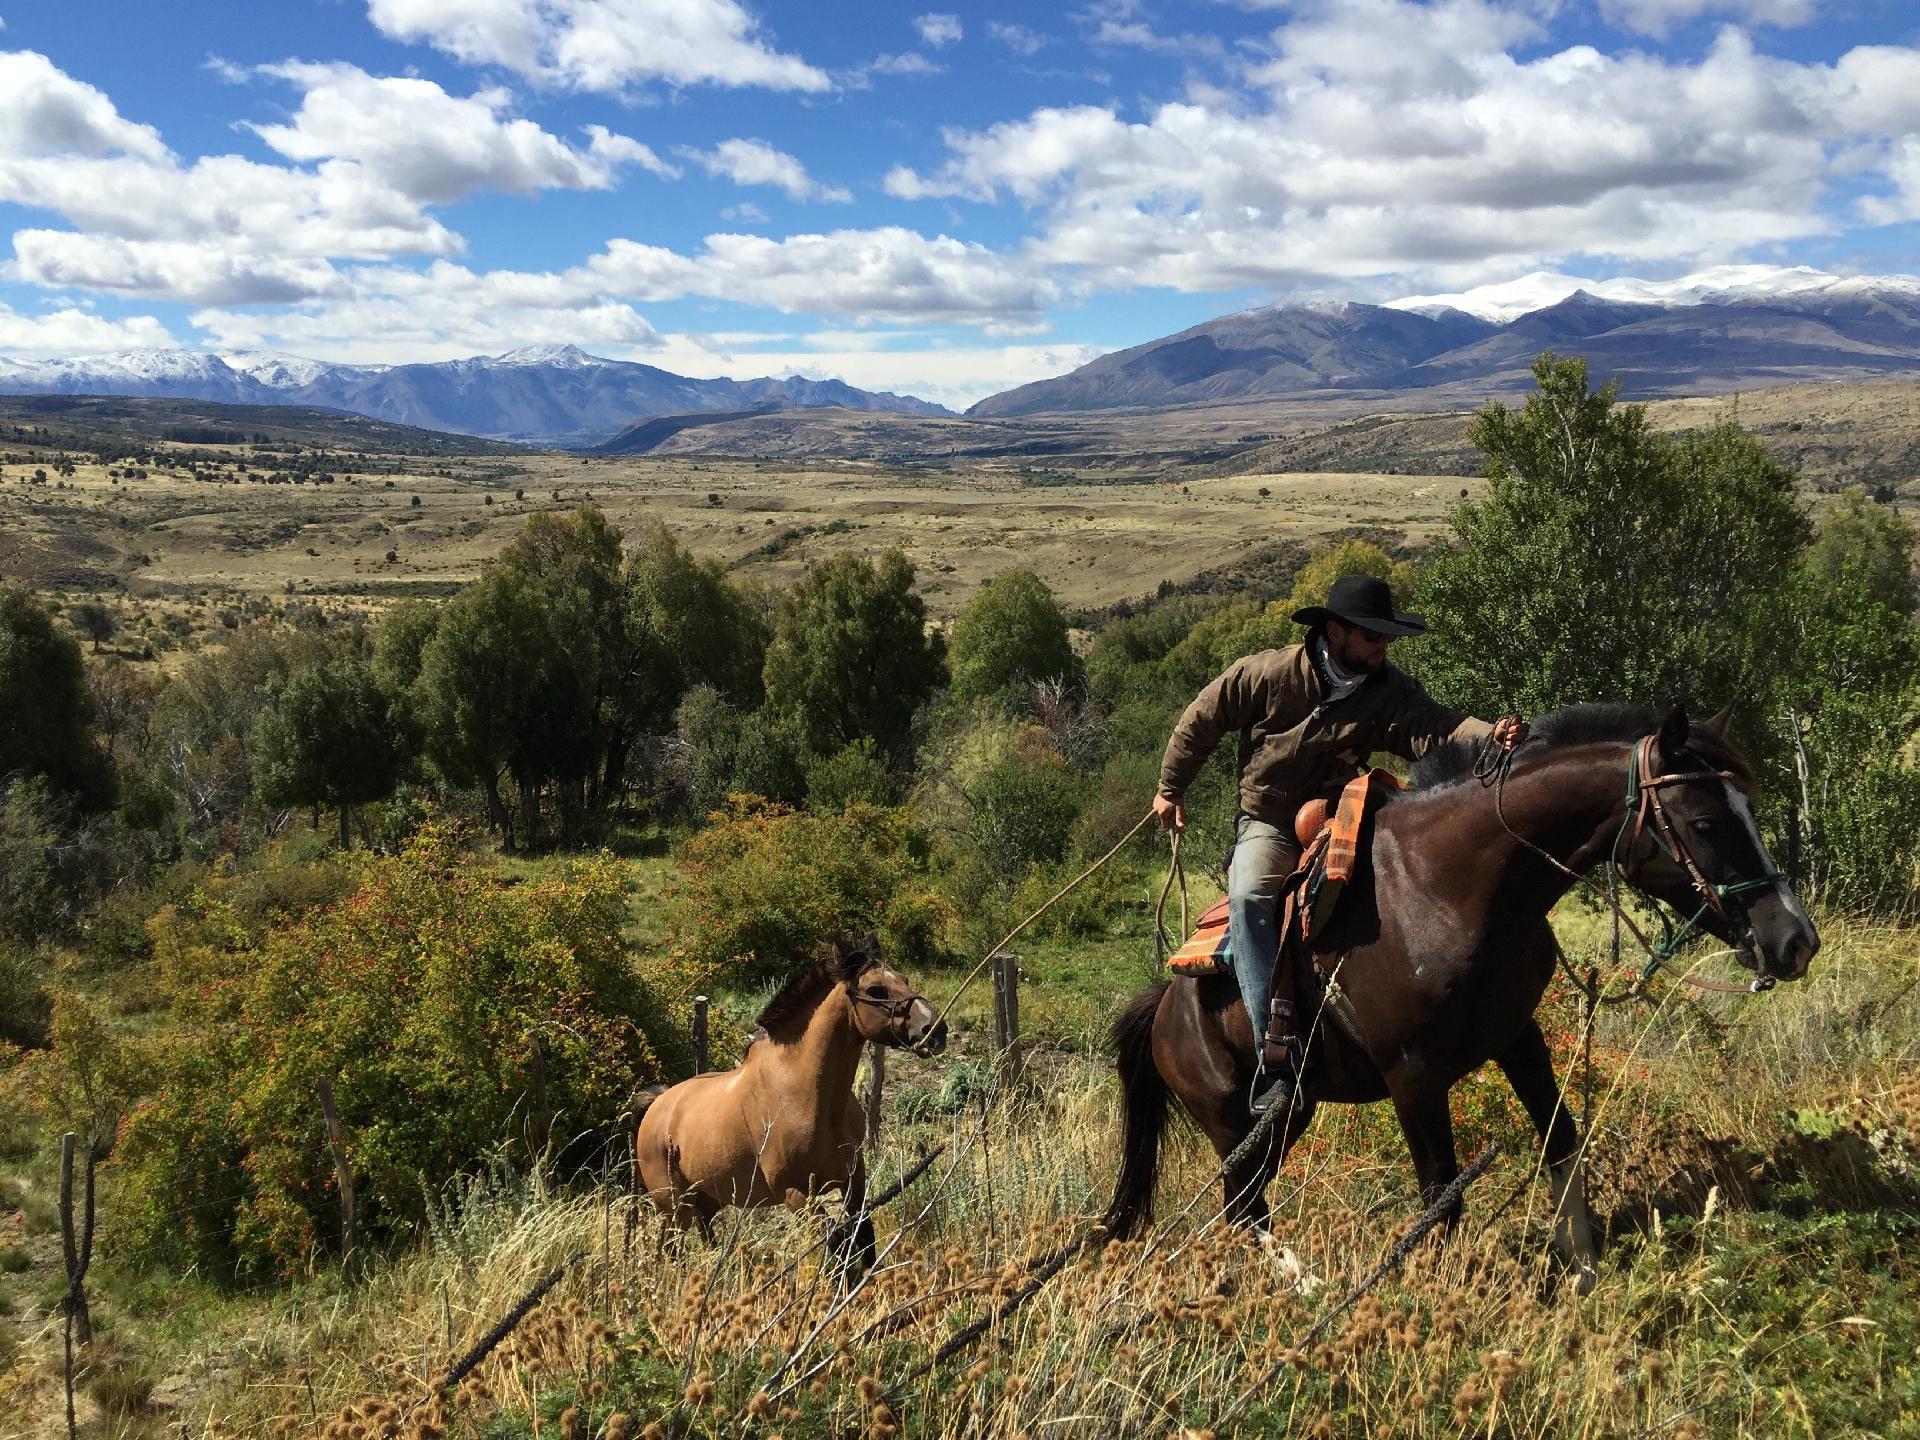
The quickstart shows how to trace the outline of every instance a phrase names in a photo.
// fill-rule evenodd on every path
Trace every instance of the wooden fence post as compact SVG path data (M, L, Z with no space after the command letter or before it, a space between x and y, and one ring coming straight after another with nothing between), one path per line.
M356 1194L342 1128L329 1078L321 1077L316 1083L341 1198L342 1218L343 1267L351 1264L356 1246Z
M868 1043L868 1068L863 1104L866 1128L866 1140L871 1141L877 1137L880 1128L882 1096L885 1077L886 1048L878 1043Z
M95 1148L90 1139L84 1183L84 1224L77 1240L73 1217L73 1166L76 1135L70 1131L62 1135L59 1203L62 1231L63 1254L69 1286L63 1299L65 1359L64 1377L69 1439L76 1435L73 1347L76 1329L83 1347L92 1340L90 1314L84 1288L85 1275L90 1262L95 1212Z
M996 1060L1002 1079L1008 1079L1018 1075L1021 1067L1018 995L1019 962L1017 956L998 952L993 958L992 967L994 998L994 1025Z
M703 994L694 996L693 1005L692 1039L694 1055L695 1074L705 1073L709 1067L708 1015L709 997Z

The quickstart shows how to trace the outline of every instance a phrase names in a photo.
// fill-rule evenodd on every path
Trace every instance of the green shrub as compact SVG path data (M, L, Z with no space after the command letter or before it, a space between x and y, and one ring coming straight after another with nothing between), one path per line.
M46 989L46 966L40 956L27 947L0 941L0 1042L31 1048L44 1043L52 1009L51 999Z
M832 756L813 761L805 767L808 807L821 813L836 813L853 804L884 805L890 800L891 783L888 769L877 753L872 738L863 737Z
M677 996L681 980L659 965L640 976L629 966L621 931L627 912L619 864L608 858L574 863L540 880L509 886L463 865L448 830L429 824L399 857L361 860L353 893L252 938L232 897L239 881L214 881L188 905L162 911L152 924L156 959L176 1021L161 1047L155 1095L127 1125L120 1244L145 1260L251 1277L288 1273L338 1236L338 1194L315 1091L323 1079L332 1083L355 1179L362 1236L375 1241L410 1231L423 1216L423 1195L508 1141L547 1148L562 1171L597 1159L596 1137L622 1113L636 1082L663 1077L684 1042L664 1021L651 986Z
M679 883L673 899L672 927L680 948L700 976L716 975L735 988L785 977L810 960L815 947L827 938L869 927L878 934L888 959L908 972L939 957L952 913L927 882L927 848L901 811L857 803L836 814L800 812L753 797L734 797L730 810L686 843L681 852Z

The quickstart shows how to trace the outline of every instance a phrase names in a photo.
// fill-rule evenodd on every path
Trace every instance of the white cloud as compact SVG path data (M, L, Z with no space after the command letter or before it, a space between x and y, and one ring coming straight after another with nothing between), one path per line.
M751 200L721 209L721 219L741 223L766 223L769 218L765 211Z
M229 250L197 241L137 239L28 228L14 233L15 274L30 283L213 304L268 304L347 294L349 287L343 276L326 259Z
M1051 42L1051 38L1022 25L994 21L988 23L987 29L991 38L1023 56L1032 56Z
M760 37L754 17L736 0L369 0L369 17L378 29L396 40L425 42L465 63L499 65L540 83L617 93L654 80L680 86L702 84L816 92L832 88L827 74L796 56L778 52Z
M677 373L703 378L722 376L744 380L764 375L798 374L819 379L839 379L862 389L910 394L961 410L986 396L1011 387L1060 375L1098 357L1101 347L1075 344L1011 344L999 346L949 347L925 344L915 348L832 347L830 334L821 335L822 348L814 348L815 336L806 337L807 349L785 352L716 350L692 336L669 334L647 360Z
M448 204L485 188L522 194L548 188L601 189L612 187L623 164L638 164L660 175L674 173L646 145L598 126L590 127L587 149L575 149L530 120L504 116L510 97L495 89L464 98L451 95L432 81L410 77L375 77L350 65L288 62L261 68L300 87L305 94L289 124L251 126L271 148L295 162L348 159L401 194L426 204Z
M824 185L810 178L799 160L758 139L734 138L720 142L711 152L683 148L679 153L699 164L711 174L726 177L738 185L774 185L796 201L815 200L850 203L853 195L843 187Z
M959 16L951 13L928 13L915 17L914 24L924 43L938 48L963 39L963 27Z
M51 358L139 349L177 347L179 342L158 319L142 315L114 321L72 307L36 316L20 314L0 304L0 351L9 357L25 359Z
M106 94L61 72L46 56L30 51L0 52L0 156L15 159L67 156L133 155L153 161L165 160L168 151L153 127L124 120Z
M859 326L944 323L974 324L993 335L1032 334L1044 328L1043 314L1061 291L1021 260L945 237L930 239L904 229L886 228L766 239L742 234L713 234L695 255L618 239L580 265L559 272L477 271L443 259L424 267L364 266L344 272L344 292L314 297L289 310L236 309L214 304L193 314L193 324L212 335L215 349L281 349L328 359L368 359L398 353L444 358L550 339L645 348L656 343L653 330L634 305L701 296L793 314L831 317Z
M1599 9L1605 20L1619 28L1663 39L1677 26L1711 14L1725 14L1741 24L1792 27L1811 23L1817 11L1816 0L1600 0Z
M1697 62L1630 51L1613 57L1581 45L1519 61L1510 51L1542 38L1532 16L1476 1L1313 0L1273 34L1267 56L1246 75L1266 92L1264 103L1204 90L1135 121L1097 106L1049 108L978 131L947 131L947 161L932 170L892 169L883 186L899 198L1012 198L1040 212L1032 255L1107 288L1149 284L1202 292L1256 284L1287 290L1398 275L1400 287L1469 284L1580 254L1643 262L1708 264L1837 228L1829 194L1833 155L1844 150L1905 195L1895 140L1920 129L1920 48L1860 47L1827 66L1760 57L1740 31L1727 30Z
M881 54L866 67L869 71L897 76L914 77L929 77L944 73L944 67L932 61L918 52L906 52L898 54Z

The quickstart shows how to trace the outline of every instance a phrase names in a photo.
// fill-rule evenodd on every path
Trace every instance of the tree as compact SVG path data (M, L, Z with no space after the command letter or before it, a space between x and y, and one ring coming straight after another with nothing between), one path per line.
M74 606L70 612L75 626L92 641L94 652L98 652L102 643L116 632L116 624L113 616L106 606L97 602L85 602Z
M441 608L428 600L404 601L386 613L374 635L372 665L376 678L393 693L408 690L420 676L425 652L437 628Z
M945 650L938 636L927 633L924 603L913 588L914 568L902 553L889 549L876 561L849 552L816 564L781 606L764 671L768 710L797 736L808 759L833 755L862 737L871 737L882 754L897 759L907 747L913 713L941 682Z
M1461 504L1453 518L1457 546L1437 556L1422 577L1419 600L1432 631L1408 658L1436 693L1479 713L1548 710L1576 700L1611 698L1661 705L1682 697L1713 706L1763 684L1774 657L1768 617L1807 538L1807 520L1794 498L1791 477L1758 442L1726 423L1675 439L1651 431L1640 406L1617 404L1617 384L1589 390L1585 362L1546 353L1533 366L1539 389L1520 409L1490 404L1474 420L1469 435L1488 455L1489 490L1482 502Z
M90 730L95 711L85 683L84 663L76 640L56 628L52 616L24 587L0 585L0 732L0 778L15 774L44 778L49 788L87 812L105 809L113 802L114 782L111 764Z
M386 798L393 790L406 754L385 693L366 664L346 659L318 664L294 673L259 719L253 755L255 789L260 798L271 804L338 807L342 847L350 845L349 814L352 806Z
M1014 684L1058 679L1077 685L1085 677L1070 644L1066 621L1050 589L1031 570L1017 569L995 578L984 587L955 621L950 650L953 693L962 700L984 699Z

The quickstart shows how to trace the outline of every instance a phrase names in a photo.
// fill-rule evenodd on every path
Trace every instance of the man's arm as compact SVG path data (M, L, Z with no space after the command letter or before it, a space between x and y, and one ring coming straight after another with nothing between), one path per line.
M1242 657L1200 692L1177 722L1165 750L1153 809L1163 828L1181 828L1184 824L1184 793L1224 735L1248 726L1258 703L1258 685L1248 661L1250 657Z
M1409 760L1417 760L1438 745L1454 741L1483 741L1489 739L1506 750L1515 748L1526 739L1529 727L1525 719L1517 714L1505 715L1495 722L1489 722L1439 704L1402 671L1409 692L1408 701L1388 725L1386 749Z

